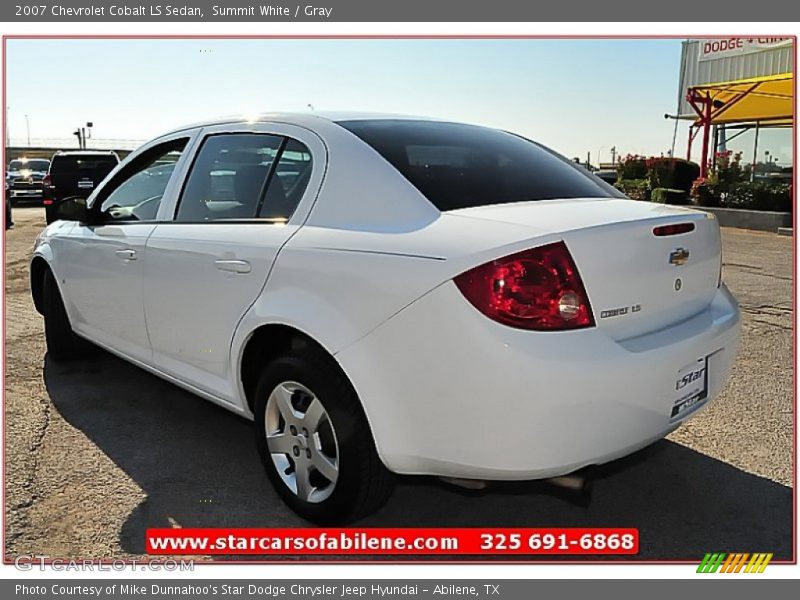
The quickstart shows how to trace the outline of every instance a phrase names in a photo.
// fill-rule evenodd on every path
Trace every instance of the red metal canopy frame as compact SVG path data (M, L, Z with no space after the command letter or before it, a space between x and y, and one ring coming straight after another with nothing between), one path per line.
M716 121L727 111L758 88L759 84L755 83L723 102L716 100L712 94L712 90L704 89L690 88L687 94L687 100L699 117L690 125L687 152L687 160L691 160L691 153L693 142L698 133L703 130L700 169L700 178L706 178L709 166L708 155L711 125Z

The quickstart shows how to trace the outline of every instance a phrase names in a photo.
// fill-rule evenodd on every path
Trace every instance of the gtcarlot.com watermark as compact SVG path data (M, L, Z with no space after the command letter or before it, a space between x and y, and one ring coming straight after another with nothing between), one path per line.
M20 555L14 561L14 566L17 570L24 571L40 570L85 572L90 571L100 572L127 571L152 571L181 572L194 570L194 560L157 559L139 560L134 559L126 560L91 560L59 559L50 557L46 555Z

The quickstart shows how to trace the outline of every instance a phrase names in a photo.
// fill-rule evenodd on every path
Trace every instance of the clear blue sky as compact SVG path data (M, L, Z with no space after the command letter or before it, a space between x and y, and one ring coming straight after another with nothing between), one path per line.
M610 148L615 145L620 152L659 155L671 147L674 123L662 117L676 110L681 44L679 40L9 40L7 48L7 107L12 142L25 143L27 113L32 139L69 138L75 127L93 120L95 138L145 140L184 124L218 116L276 110L307 110L310 103L318 110L364 110L436 116L499 127L527 135L570 157L610 160ZM684 155L687 124L679 124L676 156ZM775 139L775 153L792 144L788 133ZM745 149L753 143L743 139Z

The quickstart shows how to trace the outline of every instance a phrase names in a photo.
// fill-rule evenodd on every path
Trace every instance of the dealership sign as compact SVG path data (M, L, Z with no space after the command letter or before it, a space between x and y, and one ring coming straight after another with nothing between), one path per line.
M711 39L699 40L700 44L699 61L706 61L731 56L737 56L785 46L791 46L792 42L792 38L788 37L733 37L735 38Z

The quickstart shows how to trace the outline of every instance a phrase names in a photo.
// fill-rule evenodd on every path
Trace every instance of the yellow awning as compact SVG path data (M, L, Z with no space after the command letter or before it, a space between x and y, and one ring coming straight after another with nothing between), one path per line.
M732 81L699 85L689 88L689 96L694 94L699 98L710 98L712 103L711 124L751 122L759 121L775 124L791 124L793 116L793 101L794 85L792 72L783 74Z

